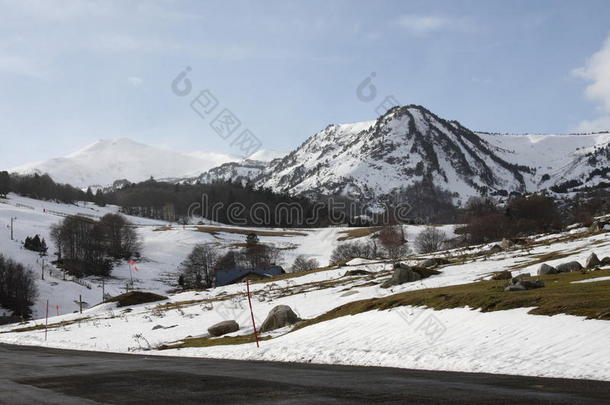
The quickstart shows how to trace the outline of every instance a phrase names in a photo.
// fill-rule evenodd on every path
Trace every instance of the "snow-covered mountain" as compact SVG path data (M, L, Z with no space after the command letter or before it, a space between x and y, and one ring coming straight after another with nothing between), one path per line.
M226 181L239 182L245 185L248 182L259 177L268 166L269 162L247 159L239 162L229 162L217 167L213 168L202 174L190 182L211 183L217 181Z
M341 194L364 199L371 199L426 179L462 198L487 193L531 192L568 183L571 187L594 186L608 181L610 134L576 135L504 135L475 133L455 121L444 120L421 106L411 105L393 108L374 121L329 126L309 139L283 159L272 162L256 180L257 184L282 192L305 195L326 194Z
M123 138L101 140L83 149L65 157L51 159L40 163L29 164L12 169L11 171L24 174L47 173L56 181L80 187L112 185L115 180L126 179L133 182L142 181L152 177L159 179L191 177L196 176L209 169L228 162L239 160L238 157L218 153L202 152L196 152L189 154L171 151L154 147Z
M152 177L180 182L250 181L257 185L292 194L313 196L341 194L370 201L425 179L455 194L458 199L464 201L469 197L486 193L505 195L512 192L531 192L547 189L564 192L589 187L610 186L610 133L555 135L516 135L473 132L457 122L443 119L421 106L411 105L393 108L376 120L349 124L331 125L311 137L289 154L271 150L261 150L246 159L220 153L206 152L179 153L153 147L122 138L100 141L80 151L65 157L19 167L12 170L21 173L48 173L57 181L81 187L111 185L117 180L141 181Z
M283 151L271 150L262 149L257 151L253 155L249 156L247 160L260 161L264 162L268 162L285 157L289 153Z

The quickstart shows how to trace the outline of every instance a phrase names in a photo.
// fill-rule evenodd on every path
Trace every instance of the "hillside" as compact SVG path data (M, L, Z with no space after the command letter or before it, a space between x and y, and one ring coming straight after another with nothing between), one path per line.
M529 291L504 292L507 280L489 281L496 272L511 271L513 276L535 274L541 263L552 265L577 260L582 264L593 251L601 257L610 256L609 229L591 233L575 225L563 233L539 235L504 250L484 245L436 253L447 261L427 278L385 288L381 287L392 275L392 266L388 262L355 259L343 265L288 275L251 284L252 303L256 324L260 327L268 312L278 305L289 305L303 321L297 324L262 333L259 349L253 341L253 331L244 284L176 294L157 302L121 307L115 302L106 302L86 310L83 314L68 314L50 318L46 342L44 321L39 320L0 328L0 342L88 350L137 353L141 354L362 365L610 380L609 351L606 338L610 332L608 296L610 285L610 267L604 265L586 272L574 272L535 277L544 281L545 287ZM164 228L145 237L151 248L159 250L155 260L171 253L164 245L182 246L202 237L192 229ZM315 244L301 243L298 248L319 254L337 243L337 229L312 231L310 236L299 236L303 242L311 237ZM237 320L239 330L218 338L210 337L205 329L222 320ZM411 265L421 265L428 256L415 255L404 261ZM226 232L216 230L216 236L223 240L236 228L226 228ZM298 241L277 235L274 240Z
M178 268L197 243L212 243L222 252L243 242L247 233L256 232L262 242L281 248L284 254L284 267L288 270L297 256L303 254L316 259L323 265L327 265L332 251L351 228L338 227L313 229L243 228L213 223L209 226L179 226L162 221L130 216L125 217L135 226L143 245L142 258L137 265L140 270L131 272L128 263L124 261L116 265L110 278L105 281L104 287L106 294L117 295L125 291L125 286L133 276L135 288L162 294L166 294L177 287ZM0 199L0 223L8 225L11 217L15 218L15 240L10 242L10 227L0 226L0 253L29 267L35 272L40 293L34 309L34 317L39 318L44 315L47 298L53 307L59 304L62 315L79 309L77 302L80 294L87 307L102 301L102 282L98 277L85 277L82 284L75 283L70 275L64 282L62 272L49 263L55 256L56 250L50 239L50 227L60 222L66 215L79 215L97 219L108 213L118 213L118 206L99 207L89 203L82 202L72 205L36 200L11 194L7 200ZM26 237L38 234L49 244L49 255L46 259L45 270L45 280L40 280L41 260L37 253L22 249L22 243ZM408 239L412 240L424 227L418 226L404 226ZM445 230L451 235L454 226L445 226ZM370 236L371 232L363 232L364 237Z

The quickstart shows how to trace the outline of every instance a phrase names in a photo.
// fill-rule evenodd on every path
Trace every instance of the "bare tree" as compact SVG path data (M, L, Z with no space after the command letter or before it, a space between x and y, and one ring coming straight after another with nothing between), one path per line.
M417 249L419 253L430 253L435 252L441 250L444 244L447 239L446 233L432 226L427 226L424 230L420 232L416 238L415 243Z
M292 266L292 272L300 272L315 269L320 267L320 264L318 260L314 258L308 258L304 255L299 255L295 260Z
M407 255L410 252L405 238L403 229L401 225L385 225L379 233L378 238L381 244L387 253L387 257L393 260L396 260Z
M181 264L181 279L185 287L196 288L208 288L212 286L214 271L218 258L217 248L210 244L198 244L193 249L185 261Z
M364 258L371 259L375 258L374 254L375 250L373 244L365 242L344 242L336 247L333 251L330 258L330 264L335 265L349 260L355 258Z

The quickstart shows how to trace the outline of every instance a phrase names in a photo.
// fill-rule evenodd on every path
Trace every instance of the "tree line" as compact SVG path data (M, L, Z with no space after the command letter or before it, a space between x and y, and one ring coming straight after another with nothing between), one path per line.
M52 227L51 236L56 247L57 255L57 264L70 274L79 277L91 275L102 276L109 276L113 268L113 261L124 259L139 255L140 243L135 229L122 215L114 214L107 214L98 221L89 218L78 216L68 216L59 224Z
M0 306L12 311L13 315L25 319L30 318L32 314L31 307L34 303L38 294L34 278L33 272L22 265L9 259L5 259L0 253Z

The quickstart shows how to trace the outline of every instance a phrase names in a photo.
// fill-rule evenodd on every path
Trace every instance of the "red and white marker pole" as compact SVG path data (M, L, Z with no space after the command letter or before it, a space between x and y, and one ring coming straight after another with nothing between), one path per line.
M49 306L49 302L47 298L46 303L46 309L45 326L45 341L47 341L48 329L48 322Z
M253 312L251 300L249 286L249 280L246 280L247 292L247 294L251 316L253 327L255 339L257 347L258 348L260 347L256 329L255 320Z

